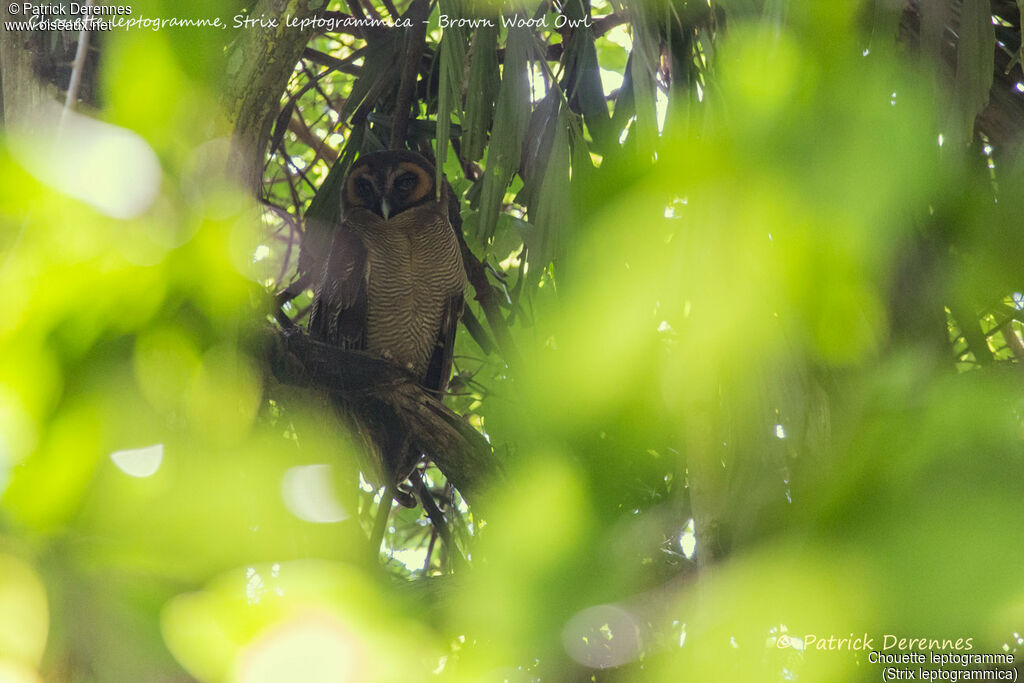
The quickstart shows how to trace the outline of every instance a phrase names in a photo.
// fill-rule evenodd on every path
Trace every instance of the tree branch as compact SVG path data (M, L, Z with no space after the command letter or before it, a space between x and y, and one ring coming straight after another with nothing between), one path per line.
M352 64L350 59L340 59L319 51L312 48L306 47L302 53L302 57L322 66L328 67L340 72L352 75L359 76L362 71L361 67Z
M330 164L335 163L339 156L337 151L332 148L323 140L316 137L308 127L300 115L292 117L288 124L288 129L294 133L296 137L314 151L316 158L322 158Z
M258 196L263 156L274 120L280 110L281 94L312 33L312 27L302 30L285 26L284 15L299 20L309 17L324 5L324 0L257 0L251 15L279 18L278 26L260 26L241 32L228 50L225 84L222 99L227 114L234 127L232 150L232 163L245 186Z
M1018 363L1024 363L1024 344L1016 333L1010 320L1008 320L999 328L1005 340L1008 347L1012 352Z
M479 501L486 485L501 476L501 471L485 438L464 420L441 402L440 398L420 385L413 376L397 364L360 351L346 350L315 341L300 331L292 329L282 332L271 331L266 334L264 352L273 375L280 383L324 390L356 414L379 414L382 409L394 414L409 437L412 446L430 458L467 501Z
M33 63L43 49L44 33L40 31L16 30L6 27L6 21L22 18L8 14L8 4L4 3L0 7L0 85L0 123L7 129L17 126L36 126L41 122L40 112L44 104L51 100L46 87L37 76Z
M414 25L409 34L409 40L402 70L400 85L395 106L390 144L390 149L403 149L413 100L419 64L424 51L426 38L426 20L430 10L430 6L428 0L415 0L406 13Z

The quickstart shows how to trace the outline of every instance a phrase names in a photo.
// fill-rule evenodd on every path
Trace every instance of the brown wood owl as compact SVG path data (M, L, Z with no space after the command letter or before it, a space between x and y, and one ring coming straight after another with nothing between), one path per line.
M466 279L458 240L449 219L447 194L437 198L434 167L420 155L407 151L387 151L363 155L354 163L342 187L342 221L336 226L319 275L309 321L309 334L315 339L348 349L363 350L398 363L412 373L423 386L440 394L446 389L451 372L454 342L458 323L463 308ZM409 447L394 432L384 415L370 428L394 484L405 479L419 455L407 453Z

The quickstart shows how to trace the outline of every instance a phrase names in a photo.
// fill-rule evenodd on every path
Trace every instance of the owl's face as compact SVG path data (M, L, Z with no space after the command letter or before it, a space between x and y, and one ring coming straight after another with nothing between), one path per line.
M370 211L385 220L392 218L411 208L435 200L434 168L428 161L418 154L408 151L384 151L361 156L350 171L346 180L343 203L346 209L363 208Z

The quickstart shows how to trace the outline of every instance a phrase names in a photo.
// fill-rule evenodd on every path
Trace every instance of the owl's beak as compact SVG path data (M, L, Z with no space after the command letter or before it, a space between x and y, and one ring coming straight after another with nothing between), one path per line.
M387 220L389 217L391 207L387 199L385 197L381 202L381 214L384 220Z

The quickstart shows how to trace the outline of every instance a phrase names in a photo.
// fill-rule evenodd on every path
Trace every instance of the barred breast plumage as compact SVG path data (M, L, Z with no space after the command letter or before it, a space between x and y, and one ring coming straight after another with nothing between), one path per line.
M418 378L425 376L450 299L463 293L465 278L458 242L446 217L438 214L439 206L433 203L409 210L388 221L369 214L365 219L366 229L361 236L367 251L367 293L366 350L394 360L411 370Z

